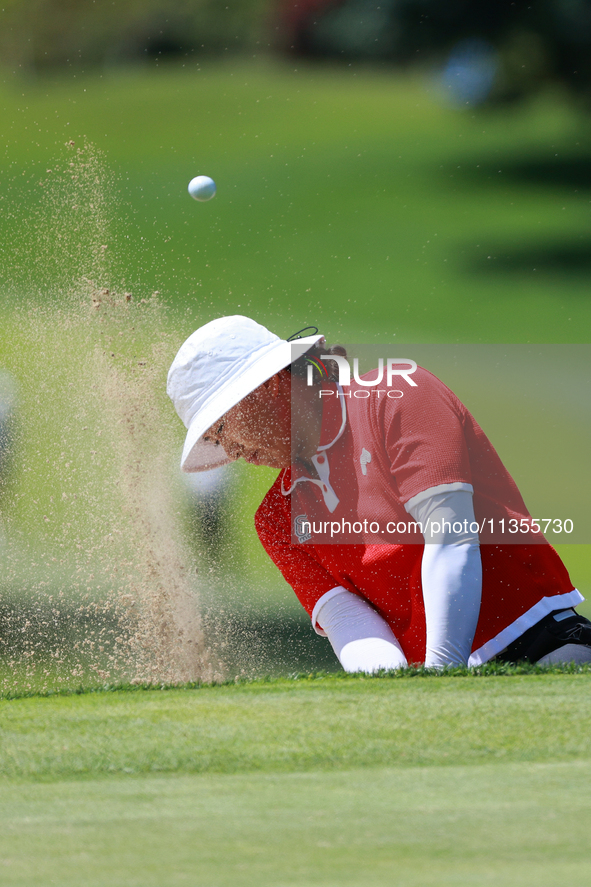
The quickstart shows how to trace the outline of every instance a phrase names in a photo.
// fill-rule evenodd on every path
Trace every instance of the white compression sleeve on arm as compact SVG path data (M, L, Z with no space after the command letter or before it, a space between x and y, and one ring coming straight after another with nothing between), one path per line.
M324 603L320 602L316 619L326 634L344 670L348 672L373 672L379 669L394 669L406 666L407 661L399 643L387 623L367 601L343 588Z
M426 528L428 522L440 525L440 532L426 536L432 540L425 544L422 562L422 584L426 618L427 638L425 666L438 668L447 665L462 665L468 662L480 611L482 584L482 567L477 533L471 533L470 528L475 522L471 492L457 491L435 493L409 509L411 515ZM453 523L462 525L462 532L453 533Z

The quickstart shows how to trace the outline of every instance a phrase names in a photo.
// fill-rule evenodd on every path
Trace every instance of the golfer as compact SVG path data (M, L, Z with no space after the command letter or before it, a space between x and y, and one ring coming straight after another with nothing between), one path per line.
M320 334L283 340L248 317L234 316L217 319L195 331L181 347L169 371L167 391L187 431L180 467L187 472L209 470L238 458L280 470L254 520L260 540L310 616L315 632L327 636L344 670L369 672L419 663L432 667L478 665L491 660L542 662L591 662L591 623L572 609L583 600L556 552L534 526L526 544L506 544L494 531L512 521L532 523L517 487L471 413L439 379L410 361L397 369L399 389L393 389L377 370L342 387L338 377L346 356L340 347L329 348ZM321 531L343 527L340 537Z

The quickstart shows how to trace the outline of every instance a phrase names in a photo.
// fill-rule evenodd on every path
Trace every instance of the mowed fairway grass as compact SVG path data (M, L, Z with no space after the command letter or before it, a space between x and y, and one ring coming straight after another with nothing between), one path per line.
M1 701L0 861L3 885L154 885L371 885L502 884L508 887L547 887L587 883L591 877L590 673L545 675L350 678L328 677L184 689L119 691Z

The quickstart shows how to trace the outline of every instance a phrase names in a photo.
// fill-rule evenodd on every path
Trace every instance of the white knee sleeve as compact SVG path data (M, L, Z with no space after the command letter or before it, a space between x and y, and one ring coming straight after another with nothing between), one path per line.
M387 623L366 600L342 588L337 593L327 597L326 603L321 600L315 615L315 619L325 632L343 668L348 672L356 672L360 671L370 673L380 669L396 669L407 665L407 660L398 641Z

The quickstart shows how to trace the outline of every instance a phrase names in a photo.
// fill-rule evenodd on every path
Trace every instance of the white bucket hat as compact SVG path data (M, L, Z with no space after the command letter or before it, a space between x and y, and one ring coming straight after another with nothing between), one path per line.
M180 348L169 370L167 384L167 392L187 430L187 434L181 458L181 469L186 472L203 471L231 462L222 446L203 439L203 434L230 409L267 380L301 356L324 337L315 335L289 341L283 340L250 318L238 315L214 320L195 331Z

